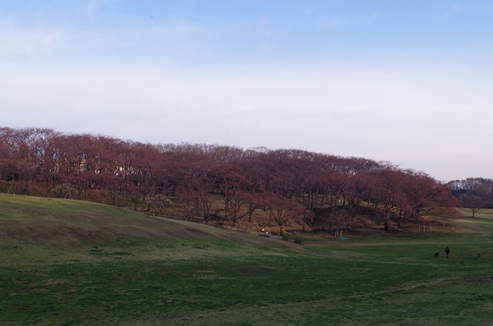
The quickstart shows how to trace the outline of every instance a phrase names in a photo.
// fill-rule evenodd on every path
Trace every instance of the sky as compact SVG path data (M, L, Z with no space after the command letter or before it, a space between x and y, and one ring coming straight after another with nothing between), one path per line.
M51 128L64 133L90 133L149 143L206 143L250 148L262 146L272 149L300 149L314 152L392 162L402 168L422 171L443 182L470 177L493 177L493 1L396 0L160 0L62 0L0 0L0 126L13 128L32 127Z

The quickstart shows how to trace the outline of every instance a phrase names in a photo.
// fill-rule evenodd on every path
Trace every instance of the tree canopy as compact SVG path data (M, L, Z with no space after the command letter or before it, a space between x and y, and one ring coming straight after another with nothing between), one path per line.
M64 134L50 129L30 128L18 129L0 128L0 191L9 193L79 199L119 206L130 206L136 210L155 210L161 212L173 202L182 203L184 216L200 216L204 221L219 220L235 225L244 220L251 220L255 211L262 210L268 213L269 222L278 225L281 234L286 223L292 221L316 231L330 231L338 229L350 229L360 224L359 216L365 215L381 223L387 231L390 226L451 217L460 203L452 194L451 189L423 172L402 169L388 162L379 162L363 158L337 156L292 149L271 150L263 148L244 149L231 146L196 144L153 144L128 141L99 135L83 134Z

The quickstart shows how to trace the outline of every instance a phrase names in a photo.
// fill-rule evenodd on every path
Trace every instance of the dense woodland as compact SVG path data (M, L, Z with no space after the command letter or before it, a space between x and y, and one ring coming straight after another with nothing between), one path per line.
M461 204L448 187L424 173L411 170L404 170L390 163L352 157L342 157L291 149L269 150L264 148L244 149L229 146L184 144L154 144L126 141L105 136L85 134L65 134L49 129L26 128L22 129L0 128L0 192L86 200L161 214L172 209L175 215L234 226L255 222L259 225L276 225L281 236L285 225L295 223L304 231L321 232L339 230L350 230L362 226L369 221L387 230L412 224L449 218L457 214L455 208Z

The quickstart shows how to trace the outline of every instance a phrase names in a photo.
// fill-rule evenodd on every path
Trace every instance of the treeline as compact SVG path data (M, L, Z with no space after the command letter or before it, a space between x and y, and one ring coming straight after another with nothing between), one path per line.
M269 220L260 223L276 223L281 234L286 223L296 222L304 229L316 231L329 231L352 228L359 225L363 215L382 225L387 231L393 226L451 217L456 213L454 208L460 204L447 187L422 172L401 169L387 162L378 162L364 158L342 157L297 150L270 150L263 148L247 149L220 145L162 144L156 145L87 134L65 134L49 129L26 128L22 129L0 128L0 191L7 193L79 199L119 206L130 206L136 210L161 212L173 203L181 207L183 216L219 221L233 226L261 215Z
M476 212L483 208L493 208L493 180L485 178L469 178L462 180L453 180L446 184L452 192L452 194L460 199L464 207L471 209L474 218Z

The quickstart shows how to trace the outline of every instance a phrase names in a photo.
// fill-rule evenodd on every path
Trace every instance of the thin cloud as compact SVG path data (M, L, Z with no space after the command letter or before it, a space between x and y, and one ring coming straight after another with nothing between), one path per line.
M62 31L50 28L51 29L29 28L21 28L12 23L0 25L0 56L34 56L48 52L54 49L56 44L64 38L64 34Z
M467 3L456 4L445 6L437 10L432 14L432 18L446 19L450 18L454 18L461 15L479 13L483 14L486 12L493 10L493 5L491 2L487 3L483 3L465 2Z
M160 36L169 37L181 37L197 33L204 31L204 29L197 25L186 21L180 21L182 22L177 22L173 24L168 25L164 25L150 28L146 31L147 30L140 30L139 33L144 34L148 32L154 33Z
M357 26L368 25L372 25L377 23L383 20L385 16L383 12L377 11L370 12L372 13L361 15L353 15L335 16L323 18L319 18L319 26L325 28L334 29L338 29L342 28L349 27L353 28Z
M81 2L80 7L79 7L81 12L86 16L90 18L94 19L100 11L111 5L114 5L122 1L118 0L86 0Z

